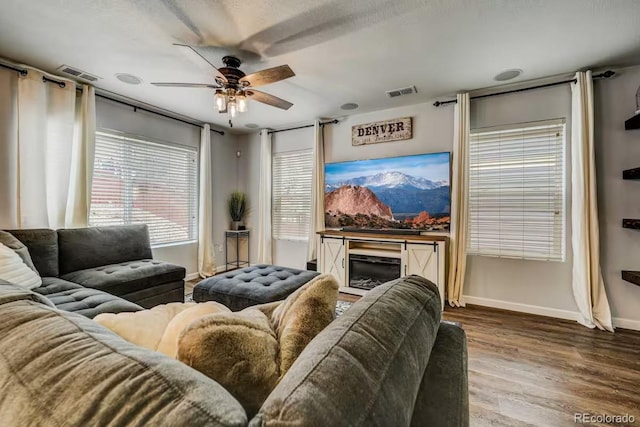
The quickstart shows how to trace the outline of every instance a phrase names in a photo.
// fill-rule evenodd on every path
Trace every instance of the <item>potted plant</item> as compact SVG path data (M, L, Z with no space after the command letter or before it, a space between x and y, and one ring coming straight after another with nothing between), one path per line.
M230 196L228 202L229 213L232 220L231 227L232 230L238 230L242 224L242 222L246 213L246 207L247 203L246 196L243 192L237 191L233 191Z

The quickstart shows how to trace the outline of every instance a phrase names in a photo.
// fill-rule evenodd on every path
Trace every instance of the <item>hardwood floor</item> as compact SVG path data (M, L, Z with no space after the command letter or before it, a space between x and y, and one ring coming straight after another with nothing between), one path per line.
M575 426L574 413L620 415L628 414L635 417L635 423L587 424L582 425L640 425L640 332L619 329L614 334L588 329L574 322L475 306L456 309L446 308L443 318L461 323L467 334L471 426Z

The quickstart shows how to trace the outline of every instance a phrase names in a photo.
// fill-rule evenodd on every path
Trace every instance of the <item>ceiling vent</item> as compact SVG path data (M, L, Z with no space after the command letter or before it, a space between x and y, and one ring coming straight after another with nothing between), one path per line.
M99 77L69 66L68 65L64 65L56 69L64 74L83 80L91 82L98 81Z
M412 87L409 87L398 89L387 91L386 92L387 96L391 98L417 93L417 90L415 86L410 86Z

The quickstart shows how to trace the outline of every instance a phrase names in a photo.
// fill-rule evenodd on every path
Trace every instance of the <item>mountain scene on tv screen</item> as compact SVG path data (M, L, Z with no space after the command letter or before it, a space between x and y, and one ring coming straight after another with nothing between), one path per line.
M385 229L408 229L430 231L449 230L450 219L449 153L439 154L332 164L325 165L325 225L330 228L343 227ZM368 174L358 175L363 172Z

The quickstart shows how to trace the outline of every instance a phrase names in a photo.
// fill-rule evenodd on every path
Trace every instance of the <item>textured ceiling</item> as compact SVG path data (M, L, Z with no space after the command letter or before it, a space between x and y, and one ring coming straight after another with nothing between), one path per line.
M220 57L233 52L246 61L241 68L247 73L286 63L297 73L293 78L261 88L295 104L286 112L252 102L249 113L241 114L233 123L239 131L247 123L256 123L262 127L275 127L322 117L345 115L339 106L350 101L361 105L355 113L422 102L463 89L473 89L495 85L494 76L507 68L520 68L525 71L516 82L600 66L640 64L640 1L632 0L241 0L0 0L0 53L2 57L53 71L65 63L101 77L98 87L201 120L225 126L228 118L214 112L212 90L163 88L150 86L149 81L211 83L214 75L205 61L172 43L184 43L202 47L199 51L214 63L221 65ZM393 99L386 98L386 90L415 85L419 94ZM135 87L116 80L115 73L130 73L141 77L145 83Z

